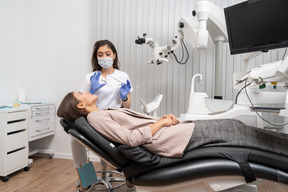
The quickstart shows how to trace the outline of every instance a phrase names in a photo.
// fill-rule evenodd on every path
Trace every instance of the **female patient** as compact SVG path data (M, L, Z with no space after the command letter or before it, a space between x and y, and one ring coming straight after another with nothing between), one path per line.
M57 115L68 120L74 120L81 116L86 116L89 123L101 134L109 140L130 146L137 146L141 145L152 153L168 157L181 157L185 151L188 151L204 145L222 145L249 147L261 149L288 156L288 135L283 133L274 132L246 125L237 120L230 119L214 120L201 120L190 123L180 123L178 119L172 114L166 115L160 118L156 118L127 109L109 109L101 111L96 107L97 96L93 95L88 92L83 93L79 92L71 92L66 95L60 104Z

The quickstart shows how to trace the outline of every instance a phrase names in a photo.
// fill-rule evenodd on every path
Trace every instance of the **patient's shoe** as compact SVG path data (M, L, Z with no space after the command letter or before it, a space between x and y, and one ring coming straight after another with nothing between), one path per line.
M83 192L88 192L92 192L96 184L96 183L93 184L88 187L89 188L84 191ZM82 192L80 189L79 188L77 192Z
M133 188L134 186L135 185L131 183L126 179L125 183L128 188Z
M96 184L97 183L93 183L93 184L89 186L87 190L84 192L91 192L95 190L93 190Z

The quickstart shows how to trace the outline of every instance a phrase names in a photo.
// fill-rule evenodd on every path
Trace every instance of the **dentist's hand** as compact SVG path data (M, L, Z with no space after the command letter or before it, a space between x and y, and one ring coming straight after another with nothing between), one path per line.
M105 84L100 84L99 81L100 75L101 77L101 72L99 71L96 73L95 71L94 76L93 74L90 78L91 84L91 89L90 87L89 91L91 94L95 94L96 92L97 91L106 84L104 83Z
M125 100L127 99L127 95L130 91L131 87L130 81L128 80L127 79L127 84L123 83L121 83L121 86L119 92L120 98L121 100Z

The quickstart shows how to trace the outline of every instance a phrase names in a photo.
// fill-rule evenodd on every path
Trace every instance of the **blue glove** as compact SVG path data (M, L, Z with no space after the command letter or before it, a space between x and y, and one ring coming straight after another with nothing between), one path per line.
M119 92L120 98L121 100L125 100L127 99L127 95L130 91L131 87L130 81L128 80L127 79L127 84L123 83L121 83L121 86Z
M95 71L94 76L93 74L90 78L91 84L91 89L90 87L89 91L91 94L95 94L96 92L97 91L106 84L104 83L105 84L100 84L99 81L100 75L101 77L101 72L99 71L96 73Z

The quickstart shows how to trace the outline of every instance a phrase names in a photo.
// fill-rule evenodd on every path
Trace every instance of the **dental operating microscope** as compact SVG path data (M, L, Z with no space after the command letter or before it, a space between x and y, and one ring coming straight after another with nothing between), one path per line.
M159 65L164 62L170 62L173 58L174 50L178 49L183 42L184 36L193 47L193 48L197 50L201 50L206 49L208 45L209 35L210 35L215 45L215 87L215 91L214 98L222 99L222 57L223 43L229 42L228 41L224 15L223 10L218 7L214 4L209 1L204 0L200 1L196 4L196 9L193 14L197 19L186 17L181 18L178 24L178 34L172 40L172 45L160 46L158 42L151 38L145 33L140 37L138 37L135 41L136 44L147 44L153 48L153 59L147 63Z
M258 114L264 111L275 112L277 115L288 116L288 98L286 92L271 92L259 90L259 87L269 84L273 86L277 84L286 87L288 84L288 58L275 62L262 65L250 70L246 68L240 73L234 75L234 89L238 89L237 102L222 100L222 83L223 43L228 42L228 38L225 20L224 11L211 2L206 0L202 0L197 2L195 10L193 13L194 18L183 17L179 20L178 27L178 34L172 40L172 45L161 46L158 42L144 34L135 40L135 44L148 44L153 50L153 58L147 63L160 65L162 63L171 61L175 56L174 51L182 45L184 37L188 41L195 50L202 50L207 48L209 35L215 44L215 63L214 96L213 100L208 98L206 93L198 93L194 91L194 81L196 77L202 78L201 74L193 75L190 93L189 105L187 113L179 115L181 120L217 119L232 118L237 119L251 126L263 127L263 119ZM243 54L243 66L247 66L249 61L257 56L259 52ZM281 104L286 106L282 108L262 108L257 106L261 104Z

